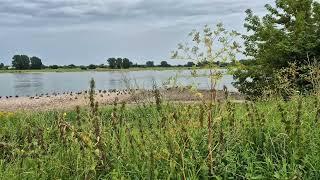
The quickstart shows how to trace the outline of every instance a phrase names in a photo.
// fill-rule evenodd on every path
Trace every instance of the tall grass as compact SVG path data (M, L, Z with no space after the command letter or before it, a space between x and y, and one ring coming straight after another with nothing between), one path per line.
M241 103L235 103L229 98L224 101L216 102L209 106L203 103L196 102L192 104L168 102L162 99L159 91L154 90L155 103L130 105L115 100L113 106L101 107L94 101L94 83L92 80L89 107L85 108L76 107L75 111L63 112L58 111L3 114L0 118L0 179L212 179L225 179L229 178L240 179L320 179L320 106L319 99L316 95L296 96L287 101L272 99L261 101Z

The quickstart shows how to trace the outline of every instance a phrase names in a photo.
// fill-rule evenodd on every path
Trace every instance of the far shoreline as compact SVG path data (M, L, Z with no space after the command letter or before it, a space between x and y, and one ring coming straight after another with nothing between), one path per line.
M35 70L37 69L19 70L14 70L16 69L8 70L0 70L0 74L5 73L44 73L48 72L53 73L76 72L120 72L141 71L157 71L176 70L184 70L203 69L207 69L205 68L201 68L195 67L197 68L189 67L147 67L145 68L139 68L119 69L115 69L103 68L89 69L85 70L78 68L66 68L52 69L48 69L50 68Z

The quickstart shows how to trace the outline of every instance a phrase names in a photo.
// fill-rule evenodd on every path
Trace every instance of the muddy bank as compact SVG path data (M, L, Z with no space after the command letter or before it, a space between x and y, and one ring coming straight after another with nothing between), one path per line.
M48 110L71 109L77 106L87 106L89 103L89 95L86 91L82 91L84 92L47 95L41 95L33 97L0 97L0 111L7 111L30 110ZM112 91L96 91L95 96L96 101L101 105L105 105L112 104L116 100L130 104L146 102L154 102L154 92L150 90L150 91L145 90L125 91L127 90L119 91L116 90ZM200 90L201 95L190 91L186 89L173 89L165 90L163 89L158 92L160 92L160 96L163 100L170 101L198 101L200 100L199 96L201 96L205 99L210 99L210 92L207 90ZM229 93L229 97L234 100L243 100L243 97L238 93ZM221 91L217 91L217 99L221 100L225 99L225 93Z

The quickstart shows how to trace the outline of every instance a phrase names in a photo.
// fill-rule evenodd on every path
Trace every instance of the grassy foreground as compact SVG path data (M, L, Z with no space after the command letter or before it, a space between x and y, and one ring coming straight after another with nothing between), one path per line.
M210 109L212 116L204 105L199 103L189 104L163 102L158 98L155 104L145 104L130 106L115 102L114 106L100 108L92 102L88 109L77 109L71 112L0 113L0 179L149 179L206 179L212 177L220 179L232 178L239 179L320 179L320 106L319 97L312 97L296 97L289 101L275 100L263 101L252 103L233 103L228 101L214 104Z

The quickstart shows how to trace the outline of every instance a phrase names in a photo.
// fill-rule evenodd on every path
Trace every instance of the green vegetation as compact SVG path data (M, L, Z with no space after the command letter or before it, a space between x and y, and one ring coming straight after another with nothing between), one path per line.
M126 69L130 68L133 64L129 59L125 58L109 58L107 61L109 65L110 68L113 69Z
M40 58L36 57L31 57L30 60L30 69L41 69L43 65L42 62L42 60Z
M147 67L154 67L155 66L153 61L147 61L146 64Z
M77 66L73 64L61 66L57 65L51 65L47 66L42 64L41 59L40 59L36 57L32 57L30 60L30 65L28 69L14 68L10 69L9 66L5 66L2 62L0 65L0 73L17 73L40 72L76 72L88 70L93 71L121 71L125 70L126 71L131 70L129 71L146 70L171 70L188 69L194 66L198 69L203 68L207 68L205 64L194 64L193 62L189 62L184 65L172 65L170 64L166 61L161 61L160 65L155 65L153 61L147 61L145 65L137 64L133 64L130 60L129 62L130 66L129 67L125 66L125 68L122 68L121 61L119 61L119 69L118 66L113 67L109 65L109 66L102 64L99 65L91 64L87 66L82 65L78 66ZM228 65L219 63L217 65L222 68L224 68ZM120 59L122 58L117 58ZM41 68L40 66L41 63Z
M245 41L245 54L247 59L234 75L237 82L235 84L239 91L253 97L261 96L264 89L272 89L273 84L277 83L275 78L276 72L282 69L293 65L299 66L307 66L317 64L320 60L320 5L319 1L313 0L276 0L276 8L270 5L266 5L268 13L261 18L253 14L251 10L246 10L247 16L245 26L249 34L243 36ZM302 92L306 91L310 91L310 83L305 78L298 81L294 78L290 78L296 89ZM300 76L309 76L310 72L307 68L299 71Z
M35 69L24 70L6 69L0 70L0 73L31 73L50 72L80 72L95 71L99 72L118 71L137 71L152 70L156 71L173 70L183 70L194 69L190 67L183 67L185 66L179 67L165 67L167 68L159 67L138 67L126 69L118 69L100 68L98 67L94 69L90 69L85 66L79 66L81 67L73 68L59 68L55 69L51 68ZM198 68L196 69L201 69L199 68Z
M191 42L187 42L178 44L177 50L172 52L172 58L175 59L192 60L186 65L196 64L201 67L209 68L209 73L207 76L210 81L210 89L212 93L211 97L211 101L214 101L216 97L216 87L217 83L223 76L221 69L221 64L228 64L230 67L236 64L236 57L239 52L240 45L237 43L236 39L240 34L235 31L229 31L225 29L222 23L218 23L213 29L209 25L205 25L202 31L193 30L189 35ZM198 72L194 69L191 76L195 77L204 76L198 74ZM197 87L194 86L193 88L195 91Z
M30 58L26 55L14 55L12 59L12 65L15 69L19 70L36 69L41 69L43 65L41 59L37 57L32 57Z
M182 67L172 66L164 60L157 67L153 61L147 61L145 65L133 64L128 58L108 58L109 66L101 65L78 66L74 65L64 66L53 65L46 69L20 71L16 70L4 70L0 72L84 71L88 69L97 71L126 70L156 70L188 68L208 68L210 72L210 100L205 99L203 95L196 91L196 87L189 88L200 100L196 102L172 102L163 100L159 90L153 89L153 100L141 102L137 100L134 105L119 101L115 97L113 106L101 107L95 100L95 82L91 81L88 97L89 107L77 107L74 111L24 112L0 112L0 179L185 179L320 179L320 50L320 4L314 0L276 0L276 8L266 4L268 14L260 18L247 9L246 27L249 33L243 36L245 43L244 54L247 58L239 63L236 59L241 47L236 41L240 34L234 31L227 31L220 23L213 29L206 25L201 32L195 30L190 33L190 42L178 45L178 49L172 53L172 58L191 61ZM235 102L224 87L224 100L217 100L216 85L222 75L218 68L228 65L236 80L235 86L251 101ZM23 69L30 64L28 56L15 56L13 64L17 69ZM39 59L33 58L34 69L39 69ZM198 76L196 71L192 71L192 76Z
M210 106L205 103L194 103L190 104L165 102L161 98L160 92L154 89L155 104L141 103L131 106L115 101L113 106L107 107L100 107L94 102L93 89L89 95L90 103L88 110L77 107L75 111L64 112L0 113L0 179L133 179L192 179L213 177L220 179L232 178L243 179L320 179L320 105L319 96L295 96L289 101L283 101L279 99L270 99L263 101L236 103L229 99L215 103Z
M41 59L34 56L30 58L26 55L14 55L12 59L12 67L0 63L0 73L11 73L34 72L75 72L87 70L94 70L98 69L98 71L121 70L126 69L134 70L143 70L146 68L153 70L153 69L157 70L176 69L183 69L183 67L192 67L194 66L198 68L206 68L207 62L197 63L189 62L184 65L172 65L165 61L161 61L159 65L155 65L153 61L148 61L144 64L139 64L131 62L128 58L110 58L106 61L108 65L102 64L99 65L91 64L87 66L83 65L78 66L73 64L67 65L55 65L57 64L49 65L44 65ZM225 63L219 63L215 63L220 67L225 67L229 64ZM163 67L165 69L159 69Z

